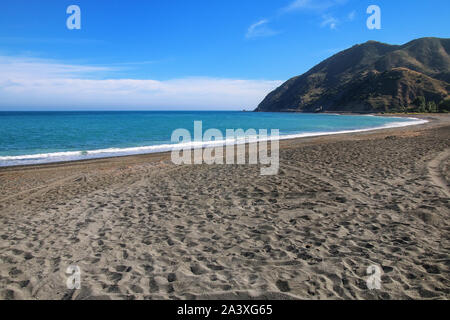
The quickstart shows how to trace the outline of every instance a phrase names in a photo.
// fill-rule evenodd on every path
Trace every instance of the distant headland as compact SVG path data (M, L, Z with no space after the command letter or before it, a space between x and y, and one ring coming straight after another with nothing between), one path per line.
M434 38L420 38L402 45L393 45L372 41L357 45L336 54L317 65L304 74L290 79L275 90L268 94L255 110L259 112L269 111L300 112L444 112L450 111L450 39Z

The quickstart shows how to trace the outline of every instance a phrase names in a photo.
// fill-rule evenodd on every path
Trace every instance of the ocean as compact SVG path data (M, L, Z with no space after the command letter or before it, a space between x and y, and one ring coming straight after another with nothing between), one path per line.
M425 121L411 118L367 116L363 115L308 114L294 113L269 113L210 111L134 111L113 112L0 112L0 166L22 165L97 158L167 151L171 150L175 144L171 142L171 136L174 129L183 128L189 130L193 136L194 121L202 121L203 132L210 128L216 128L226 135L226 129L267 129L269 134L271 129L279 129L281 138L290 138L349 132L363 131L381 128L403 126L422 123Z

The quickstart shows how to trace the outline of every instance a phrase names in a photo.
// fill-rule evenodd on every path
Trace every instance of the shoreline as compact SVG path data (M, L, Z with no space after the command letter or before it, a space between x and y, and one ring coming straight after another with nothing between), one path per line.
M172 149L181 146L164 144L162 145L155 145L138 147L116 148L110 148L91 150L85 151L90 153L91 157L83 159L73 159L48 161L44 162L20 164L4 165L0 165L0 170L7 168L35 166L54 164L60 164L83 161L87 161L116 158L121 157L128 157L144 155L170 153ZM366 114L362 116L376 116L394 118L406 118L412 120L409 122L393 122L379 127L327 132L314 132L279 135L279 141L287 140L311 138L325 136L330 136L348 134L354 134L368 132L373 132L381 130L391 129L424 125L430 121L422 118L426 115L417 115L420 117L411 117L407 115L403 116L395 115L373 114ZM27 158L34 158L48 154L37 154L13 156L2 156L0 159L4 159L19 160L27 161ZM49 154L56 155L71 154L72 156L79 155L83 151L62 151ZM207 148L215 148L214 144L198 147L192 146L192 149ZM230 143L225 140L221 140L218 147L223 146L224 147ZM248 145L248 142L235 142L230 144L235 146L243 144ZM113 153L117 154L101 156L102 152L104 154ZM148 149L162 149L155 151L148 151ZM334 114L341 115L339 112ZM360 116L362 114L353 114ZM257 142L262 141L260 138ZM202 144L208 143L204 141ZM344 115L350 115L348 114L341 114Z

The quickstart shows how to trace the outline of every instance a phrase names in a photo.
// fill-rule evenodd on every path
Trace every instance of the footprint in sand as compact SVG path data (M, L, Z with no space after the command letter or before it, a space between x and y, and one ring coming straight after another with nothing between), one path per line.
M278 289L282 292L288 292L290 291L290 287L288 282L283 280L277 280L276 285Z

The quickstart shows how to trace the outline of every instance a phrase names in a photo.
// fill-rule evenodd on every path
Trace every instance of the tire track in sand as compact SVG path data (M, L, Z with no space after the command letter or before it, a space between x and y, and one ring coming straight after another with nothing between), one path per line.
M444 194L448 197L450 197L449 187L446 180L443 175L443 167L445 162L450 156L450 149L446 149L446 150L442 152L435 158L428 163L429 176L433 184L439 187Z

